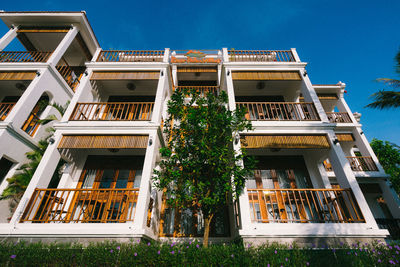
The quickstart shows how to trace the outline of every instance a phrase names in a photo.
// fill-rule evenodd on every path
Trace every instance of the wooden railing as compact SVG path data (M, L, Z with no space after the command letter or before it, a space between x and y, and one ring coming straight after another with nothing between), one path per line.
M31 136L33 136L37 130L40 124L40 120L37 116L36 114L31 112L24 124L23 123L22 130L24 131L30 135Z
M289 50L228 50L229 60L231 62L243 62L247 61L256 62L294 62L296 61L291 51Z
M330 122L335 123L352 123L352 121L348 113L344 112L326 112L328 118Z
M73 70L63 58L62 58L56 67L56 68L61 75L65 81L71 88L74 92L79 83L82 73L80 74L75 73Z
M16 103L11 102L7 103L9 102L2 102L4 103L0 103L0 121L3 121L7 116L12 109Z
M250 206L251 218L253 222L266 223L359 223L366 222L350 189L248 189L248 194Z
M164 55L165 50L151 50L143 51L145 50L140 51L138 50L134 51L112 50L104 50L100 52L96 62L162 62Z
M360 156L356 157L346 157L348 160L353 171L378 171L378 169L372 157L366 156L368 157L363 157Z
M139 189L40 189L36 188L21 218L20 222L24 222L47 223L51 222L66 223L72 222L77 223L97 223L114 222L121 223L134 220L134 216Z
M218 86L177 86L176 89L183 90L188 90L189 92L193 90L199 93L201 95L199 96L204 96L208 93L210 92L216 95L217 94L218 94L220 87Z
M0 51L0 62L19 62L17 63L24 62L47 62L52 53L52 52L27 51L26 51Z
M295 121L316 121L320 120L319 116L313 103L272 102L237 102L236 104L237 108L244 107L248 110L245 116L247 120L276 120L280 121L284 120Z
M121 120L126 121L132 121L136 120L145 121L151 120L153 110L154 102L103 102L99 103L77 103L73 112L69 120L94 121L96 120L107 121Z

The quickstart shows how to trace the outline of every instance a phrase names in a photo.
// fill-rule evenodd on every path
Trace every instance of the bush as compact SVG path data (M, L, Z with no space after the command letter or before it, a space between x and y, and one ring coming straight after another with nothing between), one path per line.
M387 266L399 264L400 256L400 247L396 244L388 245L376 242L371 244L354 244L350 246L342 244L332 247L317 248L313 246L306 248L299 248L294 244L289 246L273 243L256 247L251 245L235 244L223 245L225 244L212 245L208 248L203 248L198 242L179 243L138 242L126 243L119 243L111 242L91 244L85 247L81 244L58 244L26 243L0 243L0 266L7 266L138 266L265 266L367 266Z

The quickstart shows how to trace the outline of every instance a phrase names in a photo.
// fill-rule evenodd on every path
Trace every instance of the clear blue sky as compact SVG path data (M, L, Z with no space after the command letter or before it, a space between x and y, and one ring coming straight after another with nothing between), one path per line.
M400 144L400 109L383 111L363 108L369 101L369 95L384 87L373 80L380 77L399 78L394 71L394 57L400 46L400 0L366 0L362 1L342 0L318 0L300 1L296 0L226 1L93 1L44 1L3 1L0 8L7 11L53 10L62 11L76 11L85 10L96 35L103 49L162 49L166 47L177 49L213 49L225 47L239 49L283 49L296 48L302 61L310 63L307 68L312 83L319 84L345 82L347 87L346 99L352 110L362 113L361 123L369 141L374 137ZM8 30L2 23L0 29L1 35Z

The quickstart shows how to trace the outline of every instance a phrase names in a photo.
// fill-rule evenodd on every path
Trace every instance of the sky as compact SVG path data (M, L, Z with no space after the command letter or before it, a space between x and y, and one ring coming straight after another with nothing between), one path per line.
M386 87L376 82L376 78L400 78L395 72L394 56L400 48L400 0L316 0L300 1L296 0L226 1L151 1L74 1L26 1L4 1L0 6L0 10L11 11L78 11L85 10L100 44L103 49L146 50L170 48L175 49L219 49L223 47L239 49L282 50L296 48L301 60L308 63L306 69L313 84L336 84L339 80L347 84L347 92L345 98L352 111L362 113L361 122L366 136L369 141L375 138L392 142L400 145L400 108L381 111L364 107L371 101L369 95ZM6 33L8 28L0 22L0 34Z

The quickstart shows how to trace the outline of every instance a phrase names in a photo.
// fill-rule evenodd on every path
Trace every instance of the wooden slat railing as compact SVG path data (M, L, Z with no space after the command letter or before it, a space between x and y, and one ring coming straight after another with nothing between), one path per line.
M0 103L0 121L3 121L7 116L12 109L16 103L12 102L4 102Z
M359 156L357 157L346 157L348 160L353 171L378 171L378 169L372 157L368 156L364 157Z
M77 103L73 112L69 120L76 121L94 121L98 120L103 121L115 121L113 120L132 121L136 120L143 121L147 121L151 120L153 110L154 102L100 102L96 103Z
M129 51L119 50L104 50L100 52L96 62L162 62L164 55L165 50L133 50Z
M251 218L253 222L268 223L359 223L366 222L350 189L248 189L248 194L250 206Z
M248 61L253 62L294 62L296 61L291 51L289 50L228 50L229 60L231 62L244 62Z
M319 116L313 103L306 103L284 102L236 102L237 108L242 107L246 108L247 112L245 116L247 120L257 121L274 120L283 121L287 120L292 121L316 121L320 120Z
M0 62L19 62L17 63L24 62L47 62L47 61L50 57L52 53L52 52L27 51L26 51L0 51Z
M216 95L217 94L218 94L220 87L218 86L178 86L177 85L176 90L188 90L189 92L193 90L194 90L200 94L201 96L205 96L206 94L206 93L210 92Z
M330 122L335 123L352 123L352 121L349 115L345 112L326 112L328 118Z
M36 114L31 112L24 124L23 123L22 130L24 131L30 135L31 136L33 136L37 130L40 124L40 119Z
M71 88L74 92L79 83L81 76L82 78L82 73L78 75L77 75L64 59L62 58L56 67L56 68L61 75L65 81Z
M121 223L135 220L134 216L139 189L40 189L36 188L19 222L51 223L49 222L68 223L101 223L112 222Z

